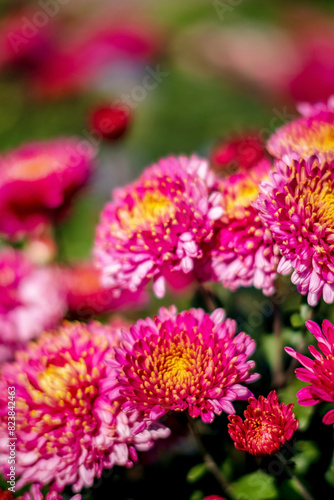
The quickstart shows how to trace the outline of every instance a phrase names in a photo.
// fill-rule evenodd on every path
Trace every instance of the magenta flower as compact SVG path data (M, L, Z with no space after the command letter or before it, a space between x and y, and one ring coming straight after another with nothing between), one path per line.
M154 439L167 436L170 430L143 420L138 412L126 413L120 410L121 400L110 399L110 386L114 383L109 364L114 355L113 347L119 342L121 331L95 322L88 324L66 322L58 331L43 334L35 344L30 344L27 350L18 352L14 363L4 364L0 380L1 421L0 428L0 466L5 475L8 471L8 437L7 420L9 387L15 387L16 415L16 472L18 480L16 485L18 489L30 482L36 482L42 485L50 484L53 489L61 492L66 485L72 485L74 491L79 492L83 486L91 486L95 477L101 477L103 468L111 469L114 465L129 466L137 459L136 450L145 451L152 447Z
M113 397L124 398L125 402L121 407L127 411L143 411L147 418L157 419L169 411L189 411L190 416L196 417L200 416L204 422L212 422L215 414L223 412L234 413L234 408L231 401L248 398L251 392L241 384L251 382L259 378L258 374L250 373L255 363L246 359L255 351L255 342L245 333L236 334L236 323L230 319L225 319L225 312L219 308L209 316L201 309L192 309L178 314L173 306L169 309L161 309L159 315L152 319L140 320L125 334L121 348L116 348L115 367L118 382L114 384Z
M228 428L229 433L234 442L236 448L256 456L272 455L276 453L281 449L285 442L291 439L294 432L298 429L299 423L292 410L294 405L290 404L279 403L276 391L271 391L267 398L260 396L258 400L253 397L249 398L249 405L244 412L244 421L240 416L232 415L228 416L229 421Z
M299 109L304 116L298 118L278 129L270 138L267 145L268 151L275 157L279 159L285 159L286 155L298 160L302 158L306 159L315 154L319 159L329 161L334 160L334 99L330 98L327 105L323 103L319 103L314 105L300 105Z
M67 293L67 300L69 311L79 319L86 319L98 314L107 313L113 311L120 311L129 308L139 308L144 306L147 302L148 296L144 289L133 293L128 290L122 290L120 294L118 289L108 288L102 287L100 271L94 266L92 262L83 262L63 269L63 277Z
M217 224L217 233L212 248L212 265L214 272L214 278L233 291L242 286L246 287L253 286L262 290L267 295L271 295L274 291L274 283L278 261L278 249L274 244L271 231L263 225L257 210L253 205L259 194L259 184L261 180L268 178L271 167L270 161L265 159L247 169L240 167L236 173L224 178L220 182L220 189L223 195L223 216Z
M310 406L315 405L321 402L329 402L334 403L334 382L333 378L334 366L334 326L328 320L324 320L322 324L322 330L314 321L307 321L306 325L308 329L314 336L318 343L318 347L323 354L321 354L314 346L309 346L309 350L314 358L313 360L301 354L296 352L290 347L285 348L286 352L301 363L304 368L297 368L295 372L298 379L311 384L298 391L297 396L299 404L303 406ZM323 419L323 423L334 426L334 409L326 413Z
M25 492L22 497L19 497L19 500L63 500L63 497L58 492L54 490L50 491L44 496L41 490L41 486L37 484L33 484L30 488L30 492ZM77 494L72 497L68 500L81 500L81 494ZM13 500L14 496L13 498L3 499L4 500Z
M0 362L12 358L15 349L21 348L30 340L41 334L45 328L54 328L66 312L66 297L58 271L49 267L36 267L21 252L3 248L0 252Z
M1 161L0 184L0 232L11 238L20 238L31 232L40 233L42 229L49 225L50 221L60 216L65 212L74 193L88 180L93 168L93 159L96 152L91 145L76 138L63 138L50 141L31 143L25 145L5 155Z
M215 178L209 170L207 161L193 157L170 157L159 161L159 163L145 170L141 177L135 183L114 192L114 200L105 207L97 230L95 246L95 256L98 264L102 271L104 286L126 288L134 292L153 278L155 294L160 298L165 294L165 284L164 271L182 271L187 274L193 270L195 262L203 259L202 245L212 239L214 223L222 214L221 195L213 189Z
M323 296L325 302L330 303L334 302L334 259L333 254L334 235L332 222L334 201L333 193L334 173L334 163L320 162L315 156L306 160L277 161L275 170L271 175L269 181L262 183L262 191L257 204L262 219L266 227L270 229L279 248L282 256L277 269L279 273L288 274L294 270L291 279L301 294L308 294L308 303L313 306Z

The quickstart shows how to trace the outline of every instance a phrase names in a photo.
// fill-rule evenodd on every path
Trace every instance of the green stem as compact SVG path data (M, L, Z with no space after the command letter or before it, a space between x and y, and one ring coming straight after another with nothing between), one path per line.
M209 470L215 478L219 484L226 499L236 500L232 489L227 479L211 455L204 446L201 435L198 429L196 420L192 419L187 413L189 427L192 434L203 457L204 462Z
M286 459L284 457L281 453L276 454L283 465L287 473L294 482L295 483L298 490L305 500L314 500L314 499L311 494L307 491L305 487L296 475L291 471L287 465Z
M283 386L285 382L285 378L283 360L283 354L284 354L282 338L282 317L280 308L277 304L273 303L274 310L273 329L275 339L275 343L276 353L275 362L273 374L273 379L272 386L275 388L279 388Z

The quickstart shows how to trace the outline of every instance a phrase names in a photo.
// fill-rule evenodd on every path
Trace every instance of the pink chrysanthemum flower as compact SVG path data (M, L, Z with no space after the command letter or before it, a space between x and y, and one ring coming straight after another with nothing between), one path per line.
M249 397L250 391L241 384L252 382L258 378L258 374L250 373L255 361L246 360L254 352L255 342L243 332L236 335L236 322L226 318L223 310L218 309L210 316L201 309L193 309L177 314L174 305L169 309L161 309L160 314L152 319L140 320L125 333L122 348L117 348L114 362L118 381L113 392L114 397L123 397L126 401L122 407L126 410L141 410L149 419L157 419L169 411L189 411L190 416L196 417L200 416L204 422L212 422L215 414L219 414L223 411L230 413L235 412L231 401Z
M45 329L55 327L66 312L66 302L65 291L62 286L58 272L51 268L34 266L21 252L3 248L0 252L0 362L12 357L15 349L21 348L31 339L38 336Z
M333 377L334 367L334 326L328 320L324 320L322 324L322 330L314 321L307 321L306 325L308 329L314 336L318 342L318 346L323 355L313 346L309 346L309 351L315 359L313 360L301 354L296 352L290 347L285 348L286 352L301 363L304 368L297 368L295 372L298 379L311 384L298 391L297 395L299 404L303 406L310 406L315 405L321 402L330 402L334 403L334 381ZM334 409L326 413L323 419L323 423L334 426Z
M93 168L93 159L96 153L94 149L87 141L83 141L76 138L63 138L44 142L30 143L8 153L1 159L0 180L0 232L11 238L20 238L26 234L32 232L40 231L49 224L51 220L62 215L67 208L73 195L88 180Z
M90 262L84 262L67 268L63 269L63 276L66 287L68 307L70 312L80 319L88 319L97 314L107 313L113 311L120 311L131 307L136 308L143 307L147 301L148 297L144 289L133 293L128 290L122 290L120 295L113 288L103 288L101 282L101 272Z
M229 433L234 442L236 448L256 456L272 455L276 453L281 449L285 442L289 440L297 429L299 424L292 410L294 405L290 404L279 403L276 391L271 391L267 398L260 396L258 400L253 397L249 398L249 405L244 412L244 422L240 416L232 415L228 417L229 421L228 428Z
M224 500L224 498L220 496L216 495L209 495L211 496L207 496L202 500Z
M233 291L242 286L254 286L270 296L274 291L274 282L276 275L276 269L278 261L278 248L274 245L272 235L269 229L264 227L257 210L253 205L259 194L259 183L264 179L268 178L271 167L269 160L264 160L248 169L241 168L235 173L220 181L220 189L223 195L223 216L217 224L218 229L213 246L212 255L212 266L215 274L214 278Z
M271 231L282 255L277 269L279 273L288 274L294 269L291 279L301 294L308 294L308 303L314 307L322 295L326 303L334 303L334 239L333 222L334 198L333 194L334 176L334 163L320 162L315 156L306 160L291 160L286 163L282 161L277 161L275 171L268 182L262 183L262 193L259 198L257 205L264 223Z
M212 239L214 221L222 215L221 195L212 189L215 179L209 170L207 161L193 157L170 157L159 161L159 163L145 170L140 179L125 188L116 190L114 194L114 200L105 207L97 231L95 247L95 256L103 274L103 281L106 286L125 288L135 291L154 277L154 291L159 298L165 294L164 270L191 272L195 262L203 258L202 244Z
M30 492L25 492L20 498L19 496L19 500L63 500L63 498L58 492L54 490L50 491L44 496L41 490L41 486L37 484L33 484L30 488ZM72 497L68 500L81 500L81 494L77 494ZM14 500L14 498L9 498L5 500ZM6 499L1 499L0 495L0 500L4 500Z
M8 473L8 434L7 423L8 387L15 387L16 435L16 457L17 489L30 482L36 482L42 485L51 484L53 489L61 492L66 485L71 485L76 493L84 486L91 487L95 476L101 477L103 468L111 468L115 465L130 466L137 458L135 449L143 451L151 448L154 439L168 435L170 431L155 424L151 429L149 421L145 423L138 412L125 414L120 408L121 400L110 399L109 394L113 380L109 363L114 355L113 347L119 342L120 331L93 321L89 324L77 323L65 323L58 331L43 334L38 341L16 355L16 362L4 364L0 380L1 421L0 434L0 463L3 474Z
M304 116L298 118L278 129L270 138L267 145L268 150L275 158L284 159L288 156L298 159L302 158L306 159L315 154L319 159L329 161L334 160L334 98L332 97L327 104L321 103L313 105L303 104L299 106L299 109Z

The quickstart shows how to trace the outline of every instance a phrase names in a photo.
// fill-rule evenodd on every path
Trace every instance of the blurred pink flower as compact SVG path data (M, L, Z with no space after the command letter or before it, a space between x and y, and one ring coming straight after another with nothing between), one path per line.
M92 172L94 165L93 161L96 151L88 142L75 138L62 138L48 141L29 143L4 155L1 160L0 181L0 232L11 238L19 238L31 232L39 232L66 211L75 192L86 183Z
M46 267L36 267L21 252L3 248L0 252L0 361L12 358L15 350L22 347L31 339L36 337L42 333L44 329L54 327L59 322L66 312L65 290L64 290L57 270Z
M121 291L110 288L104 288L101 283L101 272L96 268L92 262L85 262L63 269L63 277L67 292L67 299L69 311L74 314L80 319L87 319L97 314L101 314L113 311L120 311L129 308L139 308L144 306L148 298L147 293L143 290L138 291L133 293L126 289Z
M278 129L270 138L267 145L268 150L274 157L282 159L289 157L299 160L301 157L306 159L316 154L319 159L329 161L334 159L334 96L329 99L327 103L317 103L313 105L307 104L300 104L299 109L304 116L296 119Z

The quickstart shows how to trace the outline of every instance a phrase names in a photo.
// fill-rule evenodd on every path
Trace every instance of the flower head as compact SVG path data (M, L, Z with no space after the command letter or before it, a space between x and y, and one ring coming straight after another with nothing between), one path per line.
M164 270L189 272L193 270L194 262L203 259L202 244L212 239L214 222L223 213L220 205L221 195L212 189L214 182L214 176L208 169L207 161L193 157L171 157L161 160L158 164L148 168L136 182L114 192L114 200L105 207L97 231L95 246L95 255L99 266L102 270L104 285L112 287L127 288L134 292L154 277L154 292L160 297L164 295L165 289Z
M168 435L167 430L143 421L138 412L126 414L120 409L121 400L110 399L110 386L113 381L110 377L111 367L107 364L114 356L113 348L119 341L120 331L93 321L89 324L77 323L65 323L58 331L43 334L37 342L24 351L18 352L14 363L5 364L1 372L0 385L1 416L0 437L0 465L4 473L8 472L7 419L8 387L15 387L16 409L16 470L18 478L17 489L30 482L37 482L42 485L49 484L59 492L67 485L73 485L73 490L77 492L84 486L91 486L95 476L101 477L103 468L111 468L115 465L130 466L137 458L135 449L146 450L152 446L154 439Z
M309 346L309 351L314 358L313 360L301 354L296 352L290 347L285 348L286 352L302 364L304 368L297 368L295 373L298 379L311 384L298 391L297 396L299 404L303 406L310 406L315 405L321 402L330 402L334 403L334 381L333 377L334 367L334 326L328 320L324 320L322 324L322 330L314 321L307 321L306 325L308 329L314 336L318 343L318 347L322 353L312 346ZM323 423L334 426L334 409L326 413L323 419Z
M77 317L83 319L90 318L97 314L101 314L113 311L119 311L130 307L135 308L143 306L147 300L147 295L143 289L133 293L128 290L122 290L120 294L119 291L112 288L103 288L101 282L101 272L90 262L84 262L64 269L63 274L67 292L67 299L69 311Z
M224 140L217 144L211 155L211 160L212 168L221 174L227 173L229 175L242 169L246 170L259 163L263 159L267 157L267 153L265 149L264 144L257 133L251 133L233 137L228 140Z
M224 310L218 309L210 316L201 309L193 309L177 314L175 307L168 309L161 309L160 314L152 319L140 320L125 334L121 348L116 349L115 366L118 381L113 394L124 399L123 409L143 411L148 418L157 419L169 411L189 411L190 416L195 417L201 416L204 422L212 422L215 414L219 414L223 411L230 413L235 412L231 400L245 399L252 393L241 384L252 382L259 376L250 372L255 362L246 360L254 352L255 342L245 333L236 334L236 325L233 320L225 319Z
M42 333L44 329L53 328L61 319L66 311L65 291L62 286L58 272L54 269L47 267L38 267L33 265L21 252L3 248L0 252L0 362L12 357L15 349L23 347L28 341Z
M50 223L50 220L64 213L73 195L87 180L92 172L95 150L87 142L74 138L65 138L48 141L26 144L18 149L10 152L1 159L0 185L0 232L11 238L20 238L28 233L39 231Z
M258 211L253 205L259 194L259 183L264 179L268 178L272 163L265 159L248 169L240 168L233 174L221 180L219 185L223 196L223 215L219 222L212 251L212 265L216 280L221 281L223 285L235 291L240 286L254 286L262 290L267 295L274 293L274 282L278 260L278 250L274 243L270 230L264 226L259 216Z
M129 111L126 107L118 105L118 106L109 104L95 108L91 113L90 120L92 128L104 139L112 141L120 139L128 129L131 121L131 116Z
M229 433L234 442L236 448L256 456L271 455L276 453L281 449L285 442L289 440L297 429L299 424L292 410L294 404L289 404L279 403L276 391L271 391L267 398L260 396L258 400L253 397L249 398L249 405L244 412L245 421L241 417L236 415L230 415L228 418L230 422L228 426Z
M313 105L301 105L300 110L304 116L298 118L278 129L270 138L267 145L268 150L274 157L285 160L285 156L291 156L296 159L306 159L316 154L320 159L329 161L334 159L334 99L332 98L328 101L328 105L321 103Z
M291 279L301 294L308 294L308 303L314 306L322 295L326 303L334 303L334 228L333 224L334 202L333 190L334 182L334 162L321 162L315 156L306 160L298 160L277 161L275 170L268 182L262 183L262 192L257 204L262 219L266 227L270 229L282 256L277 269L279 273L288 274L294 269Z

